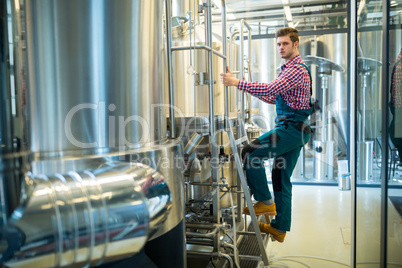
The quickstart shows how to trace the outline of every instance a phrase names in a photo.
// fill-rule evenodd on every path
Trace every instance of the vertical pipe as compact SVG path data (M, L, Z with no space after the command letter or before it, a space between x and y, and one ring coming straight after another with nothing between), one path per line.
M245 22L246 27L247 25L248 31L248 75L250 83L252 81L251 72L251 44L252 38L251 31L251 27ZM249 123L253 122L251 120L252 113L251 115L251 94L248 94L248 117Z
M237 197L238 211L236 220L239 222L242 220L241 210L242 208L241 203L243 200L241 194L240 195L241 190L242 190L240 181L238 176L236 172L235 175L235 176L237 184ZM237 31L232 32L229 39L229 58L232 59L232 42L235 35L240 33ZM238 130L236 133L236 138L239 138L240 134ZM237 106L237 101L238 91L236 93L236 104ZM237 113L239 112L237 111L236 111ZM229 64L231 63L230 61Z
M9 145L8 138L11 135L8 135L10 129L8 121L11 117L10 114L11 112L8 105L4 105L7 101L9 94L8 80L7 69L8 42L7 25L7 10L5 1L0 1L0 41L1 39L0 48L0 98L2 105L0 105L1 112L0 113L0 184L0 229L1 231L7 220L8 209L7 200L7 184L6 177L2 175L3 165L3 161L2 157L7 151L6 145Z
M222 30L223 54L226 58L223 59L223 72L226 72L226 66L228 65L227 60L227 40L226 31L227 33L226 26L226 4L225 0L221 0L221 7L222 11L221 15L222 21ZM228 88L226 85L224 88L224 107L225 111L224 120L224 126L225 130L228 130L229 107L228 100Z
M349 112L350 128L349 147L351 182L351 214L351 236L351 267L356 267L356 220L357 222L356 213L357 206L356 197L357 193L356 180L356 113L356 75L357 67L356 69L357 51L357 0L351 0L348 6L349 20L350 29L348 33L350 42L349 45L350 51L349 49L348 65L350 66L349 71L350 82L349 85L350 101Z
M171 31L171 5L170 0L165 0L166 8L166 32L167 50L167 54L168 74L168 78L169 84L168 82L169 90L169 114L171 122L170 129L170 138L172 139L176 138L175 127L174 101L174 91L172 73L172 53L171 46L172 48Z
M244 73L244 19L241 20L240 33L240 78L238 79L243 79ZM243 90L241 93L241 119L244 123L245 116L244 105L244 96L245 94Z
M219 166L218 149L216 139L215 127L214 116L214 90L213 83L214 85L213 76L213 60L212 62L213 53L212 49L208 51L209 84L209 104L210 134L211 156L212 178L212 182L218 182L219 178ZM211 0L206 1L207 6L206 11L207 13L205 17L206 19L205 23L206 27L206 42L208 47L213 48L212 37L212 8ZM217 187L217 190L213 197L213 208L214 220L217 224L220 222L219 193L219 187Z
M362 123L361 136L361 140L363 143L366 139L365 140L366 135L365 132L366 124L366 102L364 97L359 98L361 99L362 105L361 103L362 117ZM360 92L366 92L367 88L367 77L363 72L361 81L362 87L362 91Z
M381 222L380 245L380 267L387 267L387 229L388 219L387 221L388 213L387 205L388 199L388 161L389 155L388 151L389 145L389 132L388 128L389 118L388 110L389 90L389 35L390 23L389 25L390 17L389 15L390 11L390 0L383 0L383 25L382 30L383 34L382 47L382 60L383 64L382 73L382 101L381 105L382 109L382 155L381 178Z
M209 109L210 109L209 113L210 125L210 136L214 136L215 132L214 115L214 100L213 79L213 54L212 50L208 50L208 57L209 79ZM211 4L211 0L207 0L206 19L205 26L206 24L206 40L207 46L211 48L213 47L212 40L212 23Z
M322 88L323 94L322 113L322 140L325 141L326 141L326 130L327 120L326 115L327 111L326 110L327 100L327 96L328 80L328 76L323 76L322 79Z

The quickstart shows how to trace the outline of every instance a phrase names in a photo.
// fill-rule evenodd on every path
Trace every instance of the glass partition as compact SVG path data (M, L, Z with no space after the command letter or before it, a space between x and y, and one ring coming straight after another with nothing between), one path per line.
M355 248L356 252L355 261L361 267L379 267L381 256L381 169L382 162L381 157L381 135L382 111L387 108L381 105L382 80L381 80L383 64L382 55L382 1L357 1L357 37L356 44L357 48L356 67L356 85L355 92L356 100L355 105L356 123L355 127L356 133L355 141L356 155L356 216L356 241Z
M386 250L385 254L387 267L398 267L402 266L402 176L402 168L401 164L402 148L402 31L401 27L402 21L402 0L397 1L390 1L389 12L389 38L388 51L389 57L387 60L389 67L388 71L389 75L388 85L389 91L388 105L387 109L388 113L388 159L383 161L383 164L387 164L388 169L387 174L382 177L387 178L387 192L387 199L386 203L387 208L386 223Z
M364 265L364 267L400 267L402 263L402 170L400 159L402 151L402 40L401 24L402 10L402 1L384 1L357 1L357 22L356 93L356 170L356 242L355 246L356 254L356 265Z

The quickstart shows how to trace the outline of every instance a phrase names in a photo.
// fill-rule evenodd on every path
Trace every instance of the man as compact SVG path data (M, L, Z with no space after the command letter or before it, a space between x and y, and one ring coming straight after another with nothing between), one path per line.
M257 215L277 215L270 225L259 222L260 231L271 235L276 241L283 242L287 231L290 231L291 219L291 209L292 187L290 179L300 153L301 148L308 142L312 131L308 123L308 116L312 113L311 99L311 77L308 69L304 64L298 51L299 43L298 30L291 28L284 28L277 31L276 35L278 51L285 63L281 68L281 72L277 78L269 83L248 82L243 80L236 79L227 67L227 73L221 73L221 81L226 86L237 86L239 90L249 93L267 103L276 104L277 119L274 129L256 139L243 149L242 157L249 187L257 202L253 207ZM272 171L272 179L275 200L275 204L268 187L263 159L274 158L274 163ZM249 215L249 208L245 207L243 213Z

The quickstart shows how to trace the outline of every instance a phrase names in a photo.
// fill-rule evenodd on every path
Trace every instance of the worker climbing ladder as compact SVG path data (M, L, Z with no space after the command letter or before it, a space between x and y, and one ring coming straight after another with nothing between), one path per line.
M253 205L243 169L242 163L239 155L238 146L244 143L249 144L248 138L245 130L243 121L239 118L235 120L229 120L229 129L228 133L231 146L232 152L234 156L236 165L237 173L240 180L243 191L248 207L251 208L253 207ZM260 251L262 260L265 266L269 264L261 233L258 224L258 220L254 211L254 210L250 208L250 214L256 237ZM239 139L235 139L233 131L234 126L238 134ZM233 123L236 122L236 125Z

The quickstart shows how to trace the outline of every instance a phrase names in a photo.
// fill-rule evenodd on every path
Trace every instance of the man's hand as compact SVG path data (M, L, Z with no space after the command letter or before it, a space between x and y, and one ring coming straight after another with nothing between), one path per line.
M235 86L237 87L239 83L239 79L235 78L231 72L229 68L229 66L227 66L227 73L222 73L220 74L221 78L221 81L223 85L228 86Z

